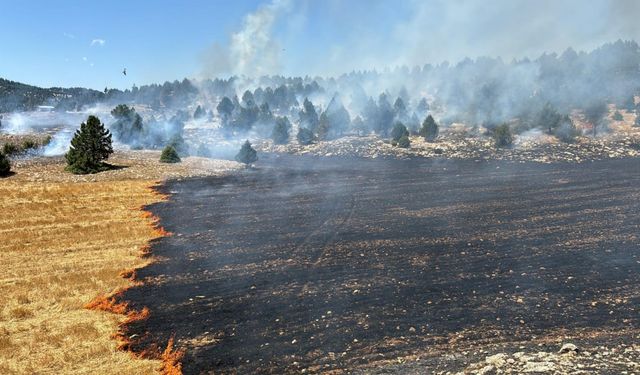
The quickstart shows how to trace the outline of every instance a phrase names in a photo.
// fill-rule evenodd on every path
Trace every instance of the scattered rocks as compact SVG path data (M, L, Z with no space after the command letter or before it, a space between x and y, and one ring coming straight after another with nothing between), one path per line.
M388 157L403 158L417 157L486 160L533 161L544 163L563 162L573 162L577 163L594 160L640 156L640 133L627 131L609 134L600 138L580 137L573 143L563 143L552 137L542 137L538 139L519 139L512 148L496 149L491 139L482 136L463 138L451 136L446 133L434 142L427 142L422 137L411 136L411 148L406 149L394 147L388 142L374 135L361 137L353 136L344 137L339 139L305 146L294 143L286 145L275 145L269 140L259 141L254 145L258 151L297 154L307 154L319 156L356 156L368 158Z
M485 357L484 361L478 361L469 365L455 375L518 374L571 374L614 373L636 373L640 368L640 347L623 345L624 348L607 348L603 347L593 348L599 350L601 354L592 355L587 351L583 351L574 344L570 343L564 343L557 352L545 352L541 351L536 353L516 352L512 354L504 353L498 353Z

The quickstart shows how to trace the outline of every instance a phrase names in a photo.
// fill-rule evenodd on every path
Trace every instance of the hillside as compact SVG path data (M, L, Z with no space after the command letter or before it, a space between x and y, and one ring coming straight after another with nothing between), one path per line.
M41 105L49 105L65 109L75 109L76 106L95 102L104 98L104 94L100 91L83 88L63 88L57 87L47 88L43 88L0 78L0 112L26 111L34 109Z

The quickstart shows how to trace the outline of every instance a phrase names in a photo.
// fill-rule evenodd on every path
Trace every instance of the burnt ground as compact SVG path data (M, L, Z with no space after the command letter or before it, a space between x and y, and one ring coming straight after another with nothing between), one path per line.
M336 370L361 371L403 356L417 355L436 358L423 363L433 371L451 366L438 360L446 352L498 343L531 342L543 337L576 332L585 337L603 332L623 335L640 329L640 261L638 254L640 215L640 162L636 159L609 160L578 164L551 164L430 160L374 160L280 156L260 161L256 168L234 176L201 178L169 182L159 189L172 195L169 201L150 206L165 228L175 235L157 240L152 246L153 253L164 259L138 272L147 283L124 294L136 306L148 306L152 313L148 320L129 324L127 333L142 335L133 350L141 350L154 342L163 343L173 334L185 350L184 373L291 373Z

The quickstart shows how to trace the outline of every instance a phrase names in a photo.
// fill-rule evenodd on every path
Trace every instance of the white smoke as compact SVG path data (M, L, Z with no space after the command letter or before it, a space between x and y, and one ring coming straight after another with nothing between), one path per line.
M227 44L215 44L204 56L203 78L210 78L230 75L256 77L267 74L336 76L354 70L379 70L400 65L420 66L448 61L454 64L466 57L475 58L483 56L501 57L506 61L516 58L535 58L544 52L560 53L570 46L577 50L590 50L602 44L620 39L640 39L640 30L636 16L640 10L640 2L636 0L591 0L587 7L583 0L500 0L488 1L408 0L401 2L392 2L384 0L348 1L273 0L268 4L245 16L240 29L231 34ZM282 59L284 48L303 49L303 54L287 53L287 60ZM317 35L331 35L333 38L321 37ZM316 22L305 22L313 18Z
M31 126L29 125L27 117L19 113L14 113L9 115L3 122L2 130L7 133L12 134L22 134L27 132L31 130Z
M282 46L274 36L274 26L279 19L291 10L291 0L273 0L272 2L259 8L254 12L246 15L243 20L241 30L231 34L228 45L222 46L216 42L205 55L205 65L203 74L207 77L218 76L227 74L241 76L255 77L280 71L281 67Z
M52 138L50 142L46 145L43 151L43 156L55 156L62 155L68 151L70 146L71 139L73 138L74 132L70 129L62 129L55 134Z

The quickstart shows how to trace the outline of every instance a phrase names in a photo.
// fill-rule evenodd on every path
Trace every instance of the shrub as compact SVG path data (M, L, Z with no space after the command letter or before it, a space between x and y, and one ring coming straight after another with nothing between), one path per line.
M622 115L619 111L615 111L614 115L613 116L613 120L616 121L623 121L624 119Z
M171 145L167 145L163 150L160 157L160 162L165 163L177 163L181 161L181 160L175 148Z
M205 117L206 115L206 113L200 105L198 105L193 115L193 118L196 119L200 119Z
M184 155L188 154L188 149L183 137L179 134L175 134L177 135L172 136L166 144L174 148L179 155Z
M247 140L243 145L240 150L238 154L236 155L235 160L248 166L258 160L256 150L252 148L251 143Z
M4 153L0 153L0 176L6 176L10 173L11 165L10 167L10 162L8 158Z
M25 151L29 150L30 149L34 149L38 147L38 144L34 141L30 139L25 139L22 143L22 150Z
M570 143L574 142L576 137L579 135L579 131L571 120L569 120L562 123L559 127L555 129L554 133L557 138L561 141L566 143Z
M274 127L271 136L275 144L287 144L289 140L289 129L291 125L286 117L280 117L276 118Z
M428 141L433 141L437 138L439 131L439 127L431 115L428 115L425 119L419 132L421 136L422 136Z
M594 138L597 134L597 129L600 127L606 127L606 122L604 118L608 111L608 107L606 103L601 101L596 101L587 105L584 109L584 114L587 120L592 126L592 131Z
M397 143L401 138L405 136L408 137L409 133L405 125L400 122L397 122L394 126L391 132L392 141L396 142Z
M300 127L297 135L297 139L300 144L304 145L308 145L313 143L314 141L314 136L311 130L310 130L306 128Z
M409 148L410 146L410 140L407 134L403 135L402 135L397 142L397 147L404 148Z
M495 143L495 147L499 148L510 147L513 142L513 136L510 128L508 124L503 124L496 127L493 132L493 138Z
M108 165L102 162L113 152L111 134L104 126L96 116L89 116L86 122L81 124L80 129L76 131L71 143L70 149L65 155L67 163L67 170L75 174L83 174L100 172L108 169Z
M16 144L9 142L5 143L3 146L2 154L3 152L6 156L14 154L18 152L19 152L19 148L16 145Z

